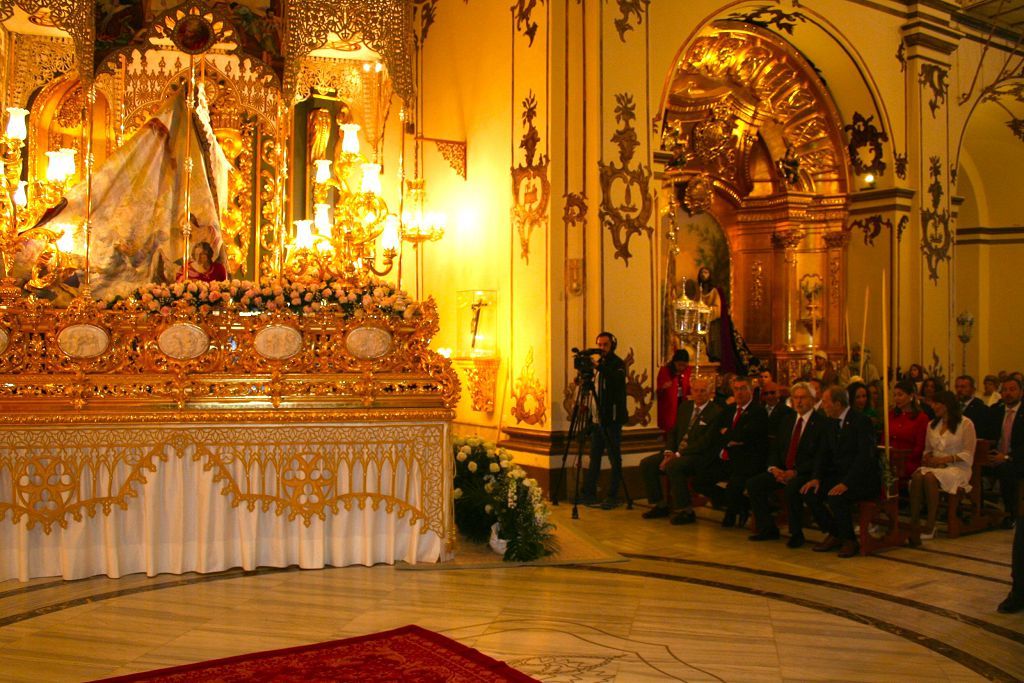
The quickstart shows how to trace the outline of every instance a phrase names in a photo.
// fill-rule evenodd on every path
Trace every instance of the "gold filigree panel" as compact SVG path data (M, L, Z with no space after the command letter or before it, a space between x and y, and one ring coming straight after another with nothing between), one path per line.
M10 106L27 107L29 98L34 91L49 84L58 75L68 75L76 71L74 44L69 38L45 36L10 34L10 50L14 61L7 84L7 101Z
M14 417L46 413L69 408L134 413L212 404L247 409L301 405L308 407L405 405L409 407L453 407L459 399L459 380L449 361L427 348L438 327L436 306L431 299L420 307L421 315L408 320L397 318L349 317L333 311L302 315L280 312L255 316L229 310L195 313L146 314L142 310L112 311L89 306L73 306L61 313L43 303L25 299L6 308L2 326L11 339L0 355L0 410L7 409ZM255 353L257 332L271 324L291 326L300 332L304 343L299 353L276 361ZM171 326L183 323L195 325L210 339L207 350L194 358L173 358L160 348L159 337ZM106 350L94 357L70 358L57 343L62 331L79 324L92 325L110 335ZM390 351L375 359L358 359L347 349L346 337L366 324L388 331L394 340Z
M286 100L290 100L297 91L301 61L313 50L327 45L331 36L349 44L357 39L369 48L381 55L393 83L394 91L407 103L414 102L415 84L413 73L414 35L412 3L401 0L305 0L301 2L290 2L285 4L286 46L285 70L283 87Z
M86 84L91 84L93 79L93 60L95 40L94 0L0 0L0 22L5 21L13 16L15 6L30 15L36 14L44 8L48 11L49 21L56 27L68 33L73 43L77 62L77 70Z
M446 499L450 478L446 424L440 423L398 423L385 424L337 424L141 426L17 427L3 429L0 448L0 519L40 527L48 534L88 515L104 514L133 505L147 482L160 476L161 468L173 459L190 458L208 472L232 506L273 513L304 524L349 510L384 510L413 525L420 523L420 533L432 531L445 539L448 522Z
M513 405L511 411L517 422L535 425L543 424L546 418L546 412L547 392L540 380L536 378L533 367L534 357L534 351L531 346L513 390Z

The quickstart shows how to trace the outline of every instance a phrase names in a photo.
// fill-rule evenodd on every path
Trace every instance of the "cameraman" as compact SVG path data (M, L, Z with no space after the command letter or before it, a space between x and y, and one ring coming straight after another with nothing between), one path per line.
M596 338L596 347L600 353L596 365L597 374L595 383L596 405L592 413L592 421L590 460L582 494L582 503L589 505L596 504L597 482L601 469L601 458L606 448L611 466L611 481L607 496L601 505L602 509L613 509L620 504L617 496L622 474L621 445L622 426L628 421L625 364L614 352L618 342L612 333L603 330Z

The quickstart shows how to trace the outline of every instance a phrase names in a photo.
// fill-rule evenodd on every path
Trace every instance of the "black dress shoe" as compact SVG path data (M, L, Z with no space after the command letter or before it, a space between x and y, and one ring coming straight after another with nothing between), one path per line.
M841 547L843 545L843 541L837 537L833 536L830 533L822 542L815 545L812 549L815 552L826 552L834 550Z
M694 523L696 522L696 516L694 512L685 510L677 513L671 518L670 523L673 525L682 525Z
M763 541L778 540L780 537L780 533L777 527L763 531L761 531L752 535L748 536L748 540L753 541Z
M786 544L788 548L794 549L802 547L805 543L805 539L803 535L799 534L800 535L794 535L789 538Z
M723 518L721 524L722 528L733 528L736 524L736 515L733 513L727 512Z
M998 605L997 610L999 613L1010 614L1016 613L1024 610L1024 596L1015 596L1012 592L1007 598Z
M668 507L663 507L655 506L641 514L643 519L654 519L667 517L670 515L670 511Z
M842 543L838 556L839 558L850 558L859 554L860 550L860 544L855 540L847 540Z

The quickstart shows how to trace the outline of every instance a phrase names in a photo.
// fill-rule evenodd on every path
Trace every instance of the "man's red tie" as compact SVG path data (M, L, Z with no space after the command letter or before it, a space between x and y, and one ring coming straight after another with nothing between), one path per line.
M735 429L741 415L742 411L741 407L737 406L732 423L732 429ZM729 461L729 456L727 448L723 448L720 456L723 461Z
M803 421L802 417L798 416L794 430L792 434L787 452L785 465L787 470L795 469L798 445L802 434Z

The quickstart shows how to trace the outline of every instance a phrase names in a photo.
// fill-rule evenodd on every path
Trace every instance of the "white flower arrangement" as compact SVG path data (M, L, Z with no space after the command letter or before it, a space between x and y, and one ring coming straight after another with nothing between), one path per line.
M511 456L503 449L476 437L455 440L453 451L455 455L455 502L456 522L460 531L471 540L484 543L491 534L491 527L496 524L505 559L512 561L530 561L548 554L553 551L552 526L548 521L549 513L540 484L513 462Z

